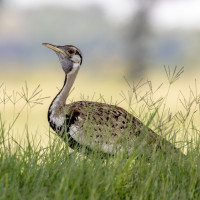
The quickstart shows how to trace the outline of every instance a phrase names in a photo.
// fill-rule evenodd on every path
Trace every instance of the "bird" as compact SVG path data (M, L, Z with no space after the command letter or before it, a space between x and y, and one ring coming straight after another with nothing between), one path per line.
M49 48L57 54L62 68L65 74L64 84L62 88L55 97L51 103L48 110L48 121L52 129L62 138L66 141L68 141L69 146L73 149L77 147L81 149L85 148L91 151L97 151L107 155L114 155L118 152L126 151L130 153L134 147L140 145L149 147L149 152L152 152L154 148L159 149L163 148L168 150L172 149L176 151L177 149L174 145L161 136L157 134L144 124L136 117L122 108L116 105L112 105L104 103L89 101L78 101L67 104L65 103L82 64L83 57L80 49L72 45L65 45L61 46L48 43L42 43L44 46Z

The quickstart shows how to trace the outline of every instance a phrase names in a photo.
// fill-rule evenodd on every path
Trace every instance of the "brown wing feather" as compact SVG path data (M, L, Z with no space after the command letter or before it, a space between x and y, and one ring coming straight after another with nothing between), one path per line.
M91 148L94 149L94 143L99 144L105 144L110 145L110 144L119 146L122 144L127 144L129 147L134 145L134 141L140 136L143 131L144 126L142 122L122 108L118 107L119 106L110 105L102 103L86 101L79 101L66 105L66 114L71 115L76 115L76 120L70 125L76 127L76 131L78 135L81 139L77 142L82 143L81 145L85 145L90 146L91 142ZM163 138L152 131L152 130L148 128L145 132L146 139L142 141L154 146L156 143L159 148L161 142L167 144L167 146L174 149L175 147L170 143Z

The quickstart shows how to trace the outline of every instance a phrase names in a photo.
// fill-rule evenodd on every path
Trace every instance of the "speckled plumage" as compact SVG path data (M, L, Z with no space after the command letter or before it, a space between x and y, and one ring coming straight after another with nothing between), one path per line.
M158 135L149 128L144 126L141 121L126 111L124 109L114 105L110 105L103 103L84 101L80 101L68 104L65 103L80 67L82 60L82 55L79 49L71 45L57 46L45 43L44 45L54 50L57 54L65 74L65 81L63 86L50 105L48 113L48 120L52 128L58 135L66 140L68 140L70 147L74 148L77 145L95 151L100 151L104 153L113 154L117 151L127 150L129 152L134 148L137 141L139 141L139 144L149 146L149 150L152 151L154 147L159 148L173 149L177 150L170 142ZM140 140L140 136L144 136L142 140Z
M69 145L73 148L76 142L80 146L84 146L92 150L102 151L103 153L107 153L112 154L119 150L124 150L125 147L128 151L134 148L134 143L137 139L143 132L147 137L143 141L143 145L149 144L149 150L153 150L155 144L159 149L161 146L161 142L166 148L166 144L171 149L175 149L175 147L165 139L155 133L149 128L142 130L145 128L142 122L138 119L126 111L122 108L114 105L110 105L103 103L94 102L86 101L78 101L64 106L63 111L65 114L65 122L62 127L58 129L54 126L51 127L62 137L65 137L72 141Z

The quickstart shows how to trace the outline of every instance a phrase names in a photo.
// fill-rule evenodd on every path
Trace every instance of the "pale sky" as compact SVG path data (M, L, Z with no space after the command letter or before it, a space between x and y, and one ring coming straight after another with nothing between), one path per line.
M152 14L152 21L154 25L158 27L169 28L200 28L200 0L162 0L157 5L154 10ZM10 6L23 8L32 7L37 7L46 5L51 4L49 5L63 6L74 7L78 9L82 9L84 7L92 5L99 5L104 11L106 15L109 18L118 22L126 22L131 16L137 8L136 3L132 0L56 0L6 0L10 5Z

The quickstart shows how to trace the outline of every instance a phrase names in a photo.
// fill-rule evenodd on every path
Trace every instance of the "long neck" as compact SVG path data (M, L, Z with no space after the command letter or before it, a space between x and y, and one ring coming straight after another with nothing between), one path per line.
M48 120L50 124L51 127L55 130L59 130L60 128L64 124L65 118L65 113L66 115L64 108L66 100L69 94L71 88L74 82L76 77L79 70L79 67L77 67L77 68L71 71L70 73L66 74L64 84L61 90L56 96L52 102L49 108L48 113Z
M55 107L63 107L65 104L66 100L69 95L70 90L74 82L76 77L79 70L79 68L77 68L77 69L65 75L65 79L64 84L61 90L56 96L52 102L52 106L54 104Z

